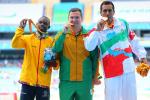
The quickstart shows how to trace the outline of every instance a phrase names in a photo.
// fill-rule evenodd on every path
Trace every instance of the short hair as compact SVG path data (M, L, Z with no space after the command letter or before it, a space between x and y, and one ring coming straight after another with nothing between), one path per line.
M49 17L48 17L44 15L45 16L40 17L43 18L47 19L50 23L50 21Z
M113 11L115 11L115 9L114 5L112 1L103 1L100 6L100 13L102 10L102 6L105 5L110 5L108 4L112 5Z
M69 11L68 17L72 11L73 12L79 11L82 18L82 13L81 9L77 8L71 8Z
M46 19L49 25L48 28L50 28L50 18L44 15L43 16L39 18L37 23L39 23L39 20L42 18Z

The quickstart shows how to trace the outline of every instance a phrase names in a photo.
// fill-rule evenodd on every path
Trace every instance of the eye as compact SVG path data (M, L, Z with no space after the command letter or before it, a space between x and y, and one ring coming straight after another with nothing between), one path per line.
M74 18L78 19L80 17L77 16Z
M48 24L48 22L40 21L39 20L39 24L49 25Z
M104 9L103 11L104 13L109 12L110 13L114 10L110 9Z
M43 22L44 25L48 25L48 23L47 22Z
M39 21L40 25L42 22L43 21Z
M71 16L70 19L73 19L73 16Z

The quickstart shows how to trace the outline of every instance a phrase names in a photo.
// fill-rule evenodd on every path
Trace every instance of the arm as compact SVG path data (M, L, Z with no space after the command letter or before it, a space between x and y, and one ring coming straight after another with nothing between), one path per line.
M26 26L27 19L23 19L20 23L19 29L18 27L17 29L14 36L12 40L12 43L11 44L13 48L24 48L25 47L24 34L23 36L24 30L25 25Z
M91 51L95 49L97 45L99 45L100 40L99 37L99 33L100 35L103 30L105 23L104 19L103 21L102 19L99 23L98 21L96 28L93 28L93 29L89 31L87 35L88 35L84 40L85 48L89 51Z
M23 33L24 33L24 29L20 28L18 28L15 33L14 38L13 36L12 43L11 44L13 48L24 48L25 46L24 38Z
M94 85L98 85L102 83L101 82L98 77L99 77L100 73L99 72L99 58L98 60L99 56L99 50L97 46L95 49L96 50L91 51L90 54L91 59L92 63L92 82L93 92L94 90Z
M53 52L57 53L61 52L63 48L64 42L66 36L67 35L62 33L62 32L60 33L58 33L55 37L55 43L52 50Z
M146 57L146 51L144 47L142 45L141 47L140 40L133 31L130 30L129 32L129 36L127 37L129 37L129 41L131 45L132 50L133 52L139 59L140 60L143 62L148 62L144 60L147 60L145 59Z
M133 53L138 57L141 62L147 63L146 55L147 53L144 47L142 45L141 47L140 40L136 35L134 31L130 30L128 23L124 20L122 20L125 25L127 33L128 33L128 39L130 43L132 50Z
M133 53L141 60L143 59L141 58L146 58L146 52L143 46L141 46L140 41L140 40L135 34L133 31L130 31L129 34L129 39Z
M94 31L90 33L89 36L88 36L84 38L84 42L85 48L89 51L90 51L94 50L99 43L98 36L98 34L101 34L97 31Z
M92 76L93 80L95 77L96 79L99 74L99 58L98 60L99 56L99 51L97 50L99 50L97 46L93 51L90 52L90 55L92 63Z

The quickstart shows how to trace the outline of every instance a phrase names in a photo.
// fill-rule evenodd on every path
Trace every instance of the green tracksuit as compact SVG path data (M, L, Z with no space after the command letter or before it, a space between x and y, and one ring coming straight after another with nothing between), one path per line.
M85 34L86 36L87 32L82 26L82 28L81 32L77 35L73 35L70 31L70 30L65 34L64 35L61 31L56 37L56 41L55 44L53 48L53 51L58 53L60 58L60 75L59 73L60 81L59 87L60 93L60 100L74 100L75 97L75 100L92 100L92 79L94 78L98 64L98 48L97 48L93 51L90 52L85 49L83 39Z

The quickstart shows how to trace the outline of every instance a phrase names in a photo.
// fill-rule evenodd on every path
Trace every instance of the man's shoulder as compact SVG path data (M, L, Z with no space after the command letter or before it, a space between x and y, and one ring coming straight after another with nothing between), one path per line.
M33 33L28 33L27 35L27 33L23 35L28 38L35 36L35 34Z
M119 18L118 19L118 20L126 24L128 24L128 23L125 19Z
M54 38L50 36L48 36L44 39L47 39L52 40Z
M87 34L88 33L88 29L86 29L86 28L82 26L82 34Z

